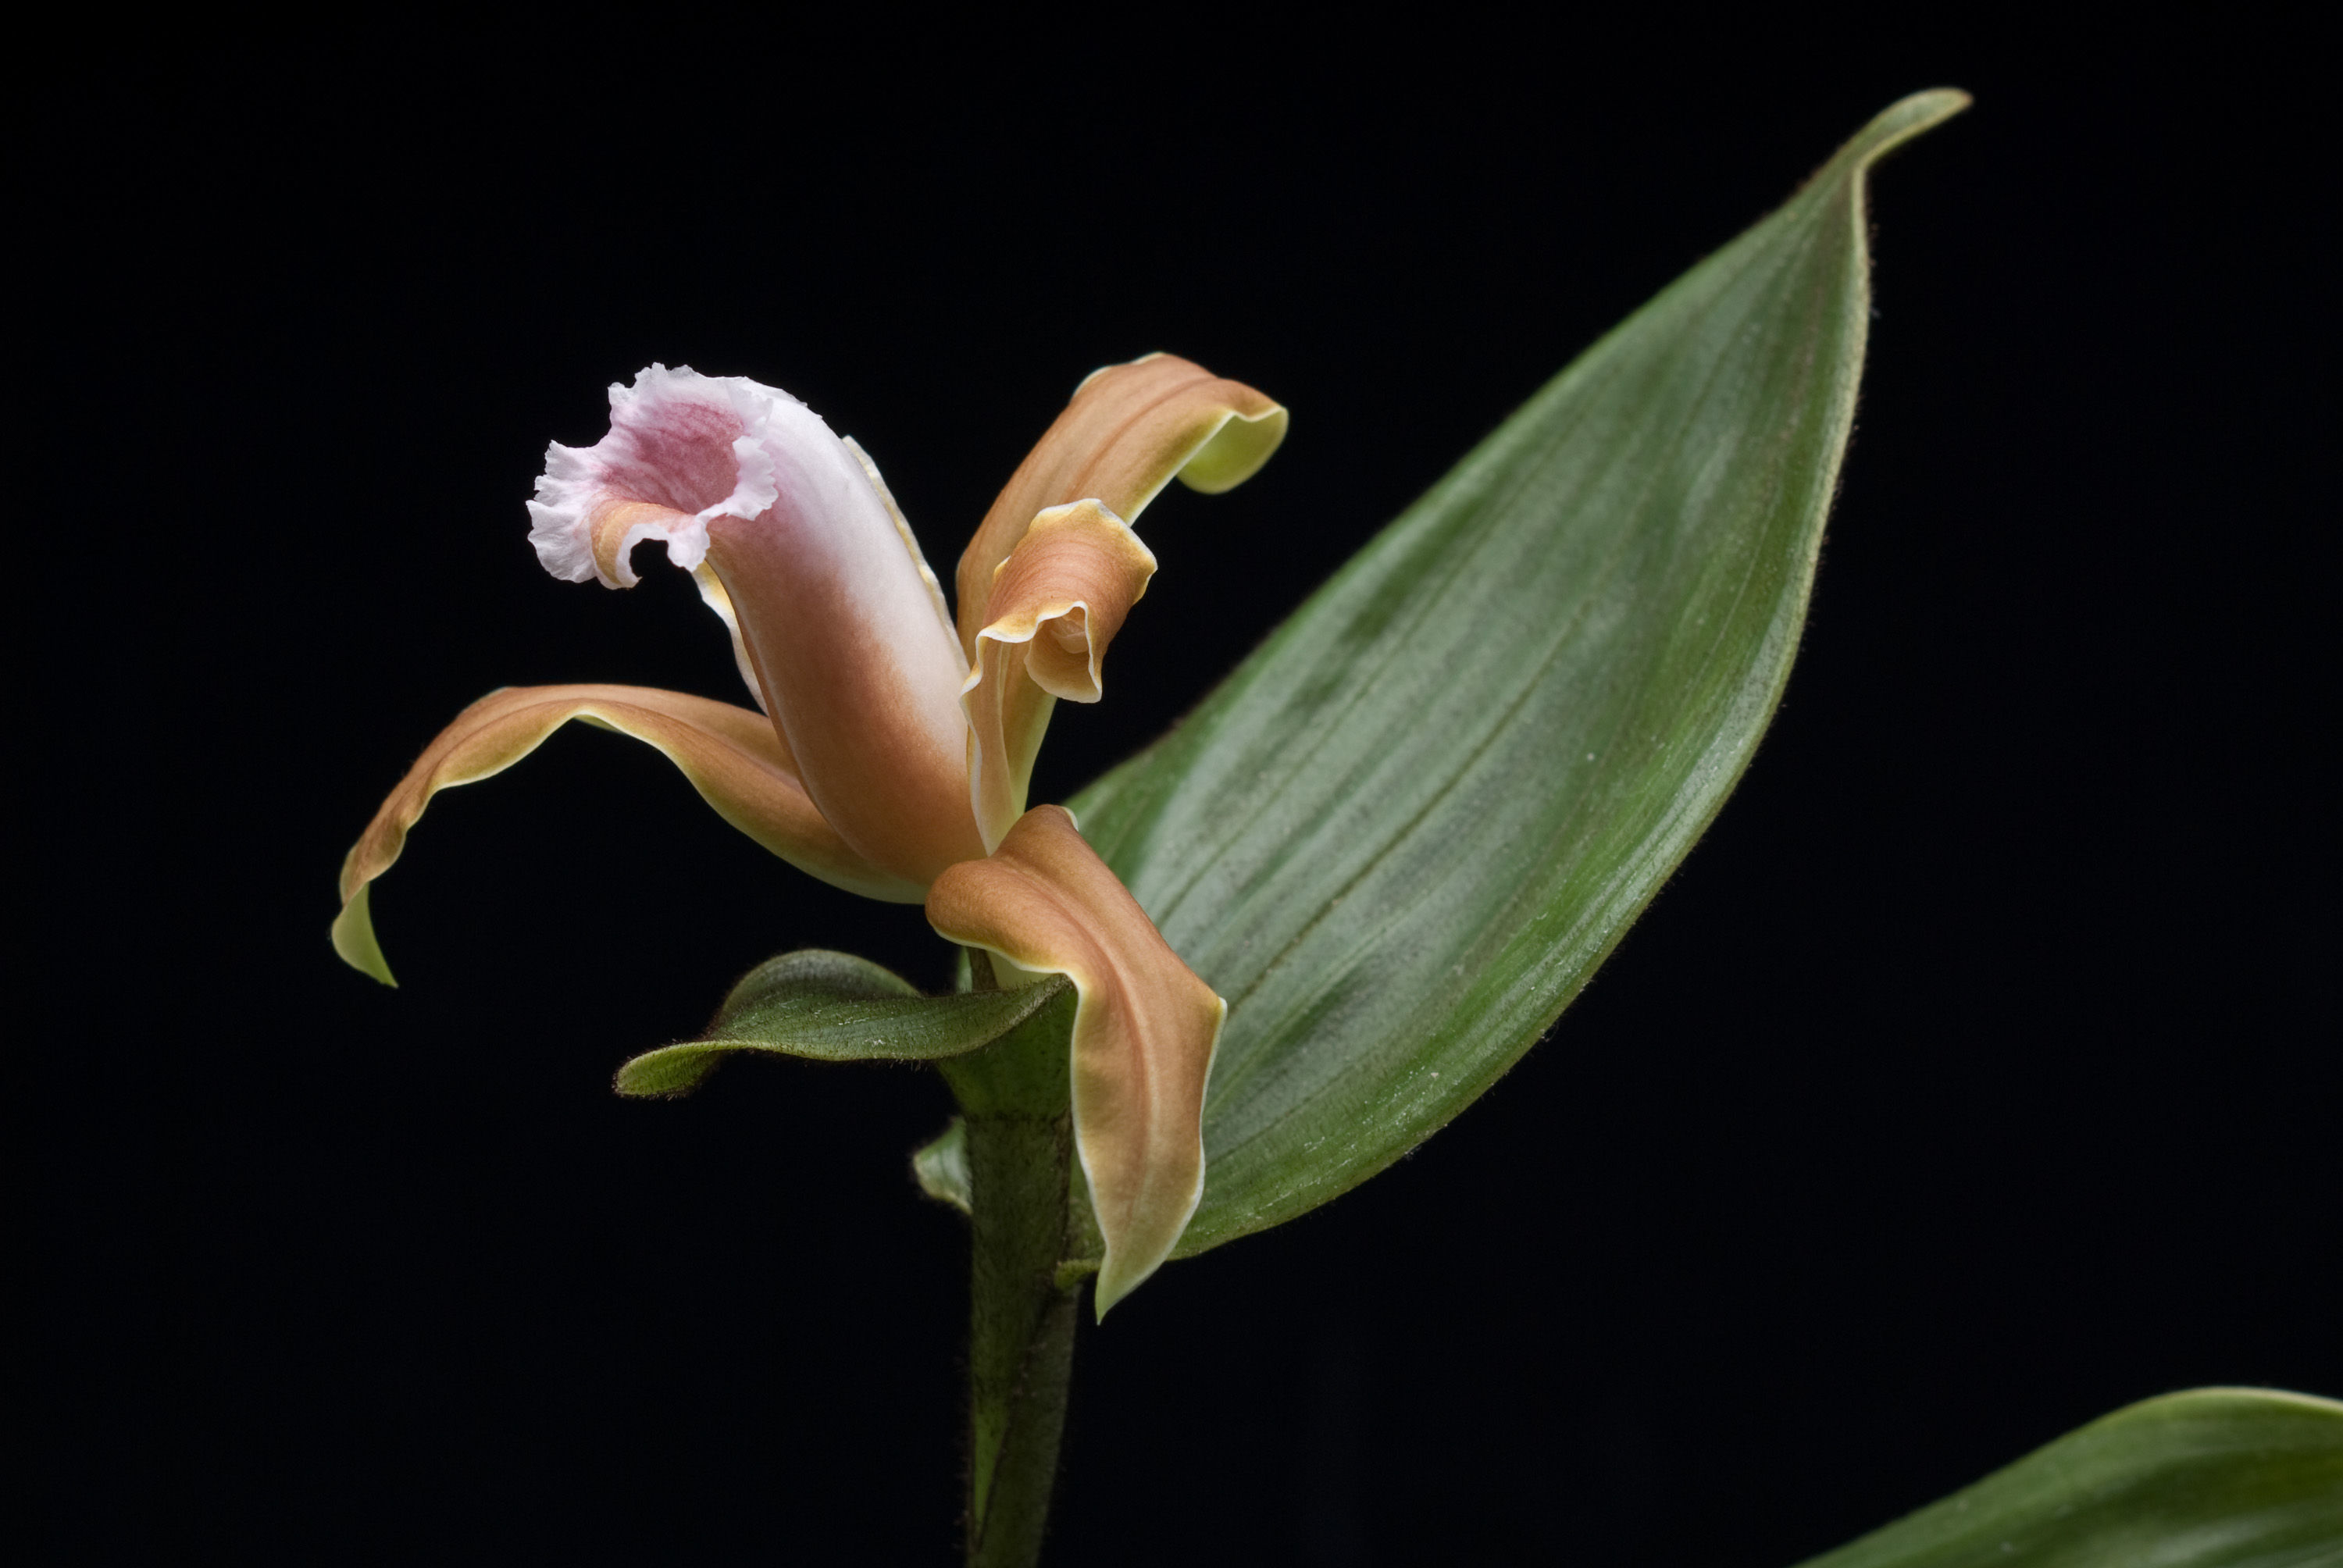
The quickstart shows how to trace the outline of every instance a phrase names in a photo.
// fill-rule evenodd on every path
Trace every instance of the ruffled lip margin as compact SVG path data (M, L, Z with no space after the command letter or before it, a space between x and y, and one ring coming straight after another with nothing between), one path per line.
M547 572L561 580L581 582L593 578L612 588L631 588L639 579L629 562L635 546L650 538L665 541L672 564L689 570L701 565L709 548L708 525L718 517L755 518L775 506L779 495L775 463L767 447L772 417L780 407L798 403L789 394L744 377L710 377L690 369L655 364L638 374L631 387L614 383L609 387L610 429L592 448L576 448L551 442L529 508L531 543ZM659 447L690 439L680 427L691 422L730 429L734 482L729 494L692 512L672 505L671 498L634 493L625 483L624 469L655 470L668 467L656 453ZM597 520L618 505L640 508L604 568L594 545Z

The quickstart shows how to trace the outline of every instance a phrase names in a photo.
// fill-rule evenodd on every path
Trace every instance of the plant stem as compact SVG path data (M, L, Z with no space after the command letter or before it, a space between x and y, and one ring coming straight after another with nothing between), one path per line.
M1067 1251L1069 1176L1072 1145L1068 1075L1071 995L983 1052L946 1064L946 1074L962 1107L971 1204L969 1471L966 1506L966 1560L971 1568L1030 1568L1039 1561L1062 1432L1081 1289L1060 1287L1057 1270ZM980 967L974 976L980 988L991 976Z

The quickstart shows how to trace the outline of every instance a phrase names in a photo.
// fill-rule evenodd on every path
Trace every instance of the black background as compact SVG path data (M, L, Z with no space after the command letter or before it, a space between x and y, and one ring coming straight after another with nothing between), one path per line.
M1294 408L1292 439L1262 477L1227 498L1172 494L1146 519L1164 569L1117 648L1109 701L1058 718L1035 798L1062 797L1174 719L1340 561L1594 336L1773 205L1880 106L1947 82L1979 102L1879 172L1873 358L1809 631L1783 711L1735 801L1583 1000L1491 1096L1403 1164L1302 1222L1168 1269L1081 1346L1055 1562L1785 1563L1841 1543L2127 1401L2208 1382L2343 1392L2343 1090L2330 1020L2329 729L2332 201L2307 51L2281 35L1855 38L1665 21L1641 37L1529 40L1429 17L1391 35L1292 35L1233 15L1166 17L1153 40L1083 47L1062 27L815 29L785 13L679 38L620 31L520 56L398 29L57 57L17 109L25 407L12 609L35 743L16 751L15 835L35 934L17 946L15 1079L34 1131L20 1282L49 1559L950 1562L955 1539L960 1222L914 1192L903 1158L949 1109L925 1071L739 1066L682 1104L620 1103L606 1085L623 1056L694 1030L739 970L790 946L847 947L938 984L945 955L914 910L860 904L762 857L646 749L579 729L493 783L441 798L375 904L400 991L345 970L325 942L339 857L417 749L467 701L497 684L611 679L737 696L728 647L679 573L621 596L542 574L521 513L546 441L598 437L605 386L655 359L784 385L870 447L940 563L1084 371L1162 347L1262 387Z

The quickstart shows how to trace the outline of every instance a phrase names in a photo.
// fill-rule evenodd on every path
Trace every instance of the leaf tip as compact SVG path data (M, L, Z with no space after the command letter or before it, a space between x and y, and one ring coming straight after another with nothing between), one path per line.
M1886 153L1970 107L1974 99L1966 91L1942 86L1909 95L1879 113L1844 146L1840 156L1856 173L1865 169Z
M721 1062L721 1052L702 1049L702 1042L688 1042L645 1052L624 1062L613 1076L612 1088L620 1097L639 1099L680 1099L693 1092Z

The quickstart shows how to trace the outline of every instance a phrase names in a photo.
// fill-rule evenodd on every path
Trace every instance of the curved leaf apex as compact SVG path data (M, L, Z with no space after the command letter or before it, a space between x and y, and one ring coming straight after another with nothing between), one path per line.
M371 884L364 884L347 903L332 925L331 939L337 953L352 967L385 985L396 989L397 984L387 966L373 928L370 912Z
M620 1097L642 1099L680 1099L695 1091L723 1060L723 1046L697 1042L687 1042L643 1053L624 1062L613 1075L612 1088Z
M1881 112L1843 146L1825 172L1862 172L1887 152L1969 107L1974 99L1964 90L1947 87L1926 90L1906 96Z

